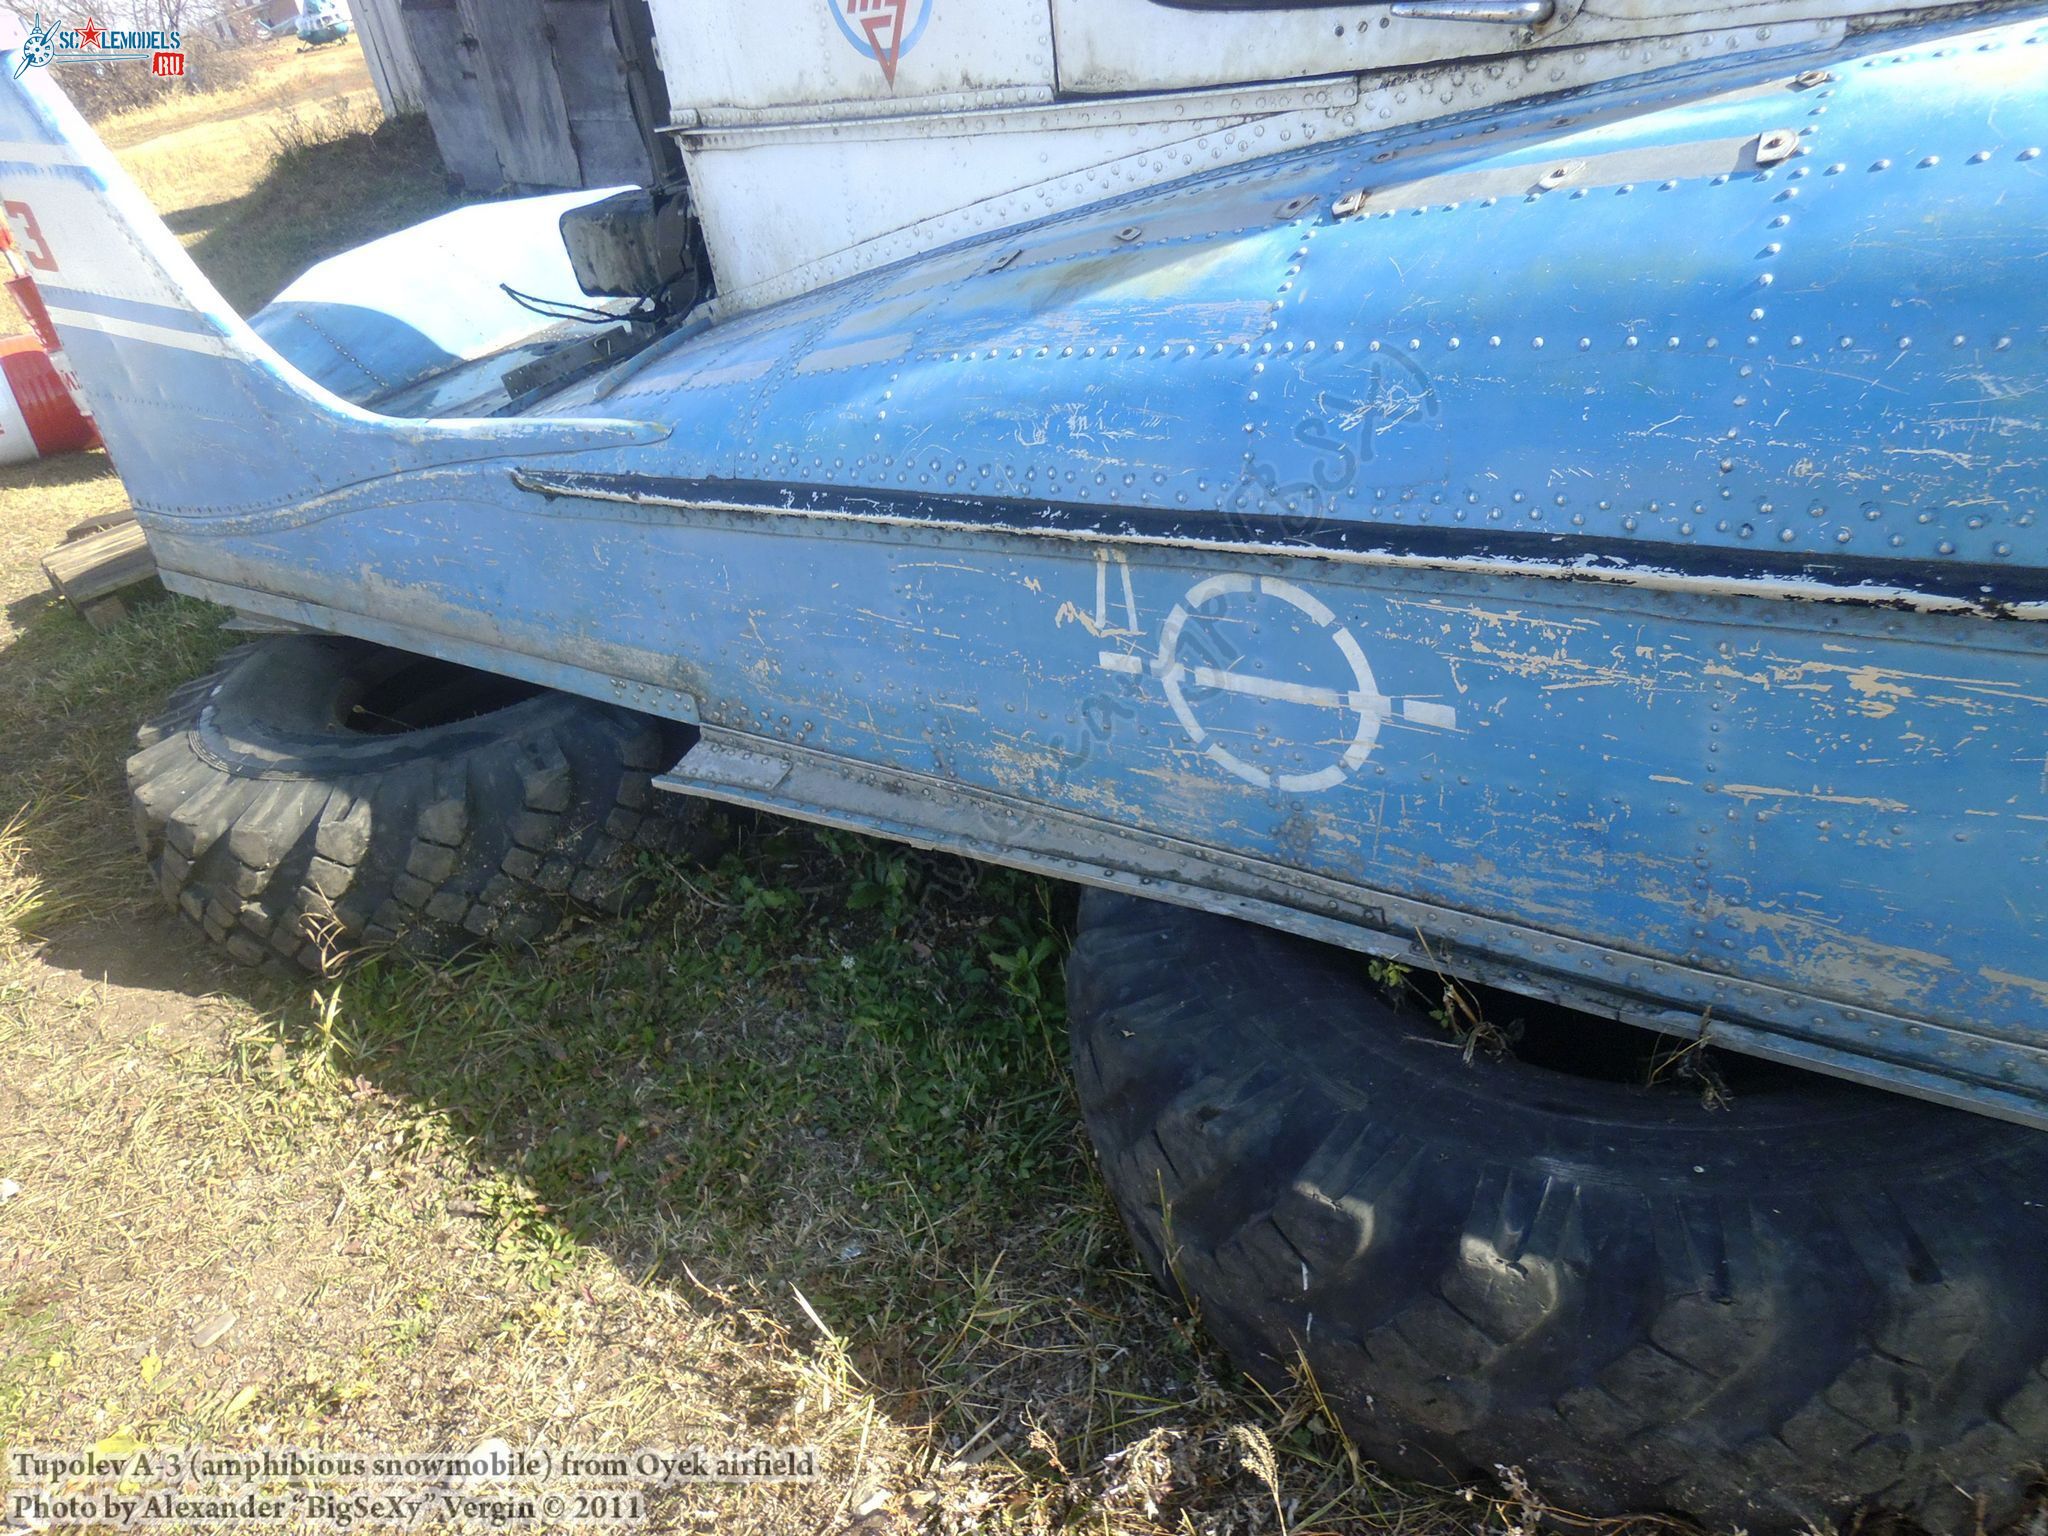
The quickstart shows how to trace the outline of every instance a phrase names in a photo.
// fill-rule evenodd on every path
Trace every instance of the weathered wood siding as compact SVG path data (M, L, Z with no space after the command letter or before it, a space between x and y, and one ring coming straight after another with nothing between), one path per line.
M651 179L650 162L609 0L379 0L398 6L424 85L425 105L448 169L471 189L520 191L643 183Z
M398 0L350 0L350 12L383 110L387 118L424 111L426 102L424 81L401 17Z

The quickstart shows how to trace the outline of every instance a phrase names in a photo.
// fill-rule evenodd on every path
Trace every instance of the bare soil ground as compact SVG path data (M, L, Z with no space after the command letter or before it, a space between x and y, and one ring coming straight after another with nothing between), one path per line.
M98 635L48 594L35 560L75 520L122 503L121 485L97 452L0 474L0 1444L62 1446L192 1443L422 1449L504 1440L621 1449L652 1443L810 1444L823 1458L817 1481L671 1489L653 1495L653 1528L680 1531L1462 1532L1512 1527L1529 1512L1470 1490L1393 1487L1360 1463L1307 1394L1275 1403L1250 1390L1140 1274L1096 1178L1067 1085L1060 981L1070 897L1060 886L785 827L738 828L735 854L713 872L651 868L654 904L636 921L568 932L539 951L434 968L374 959L331 986L282 987L229 968L158 904L130 841L120 765L137 721L234 642L216 609L167 597ZM224 290L250 308L311 259L444 207L448 199L421 124L366 125L367 78L354 48L279 59L235 98L186 98L106 127L123 158Z

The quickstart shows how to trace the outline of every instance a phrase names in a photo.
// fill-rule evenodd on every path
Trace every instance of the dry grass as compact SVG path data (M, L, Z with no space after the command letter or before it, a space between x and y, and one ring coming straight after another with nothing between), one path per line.
M444 210L454 202L423 118L381 124L366 66L356 43L299 53L293 41L266 44L246 86L231 93L178 95L153 108L103 121L97 129L230 302L245 312L256 309L313 260Z
M117 152L140 150L146 157L171 153L190 143L195 130L202 139L217 142L224 137L244 136L253 119L260 135L260 118L283 107L375 106L374 89L359 45L353 40L343 46L300 52L295 38L284 37L253 46L236 57L250 61L245 75L231 91L178 93L145 108L105 118L94 126L102 141Z
M1463 1532L1507 1526L1516 1510L1478 1495L1393 1488L1360 1463L1308 1397L1277 1404L1253 1395L1140 1273L1095 1178L1066 1082L1060 995L1066 898L1058 886L786 829L754 831L715 873L652 870L660 895L636 923L576 931L540 953L436 969L379 962L324 993L261 984L219 966L191 930L159 911L128 843L119 760L136 720L229 643L212 609L165 599L101 636L47 598L34 558L74 520L118 502L119 485L92 454L0 474L0 1171L21 1190L0 1207L0 1442L78 1445L105 1440L424 1448L501 1437L587 1445L768 1441L820 1446L826 1474L819 1482L660 1493L655 1528L710 1531ZM440 198L437 181L389 133L286 146L265 127L322 112L310 83L357 61L342 52L286 61L307 92L282 106L262 98L113 125L124 154L224 286L247 299L332 243L377 232ZM339 165L360 167L379 196L313 183Z

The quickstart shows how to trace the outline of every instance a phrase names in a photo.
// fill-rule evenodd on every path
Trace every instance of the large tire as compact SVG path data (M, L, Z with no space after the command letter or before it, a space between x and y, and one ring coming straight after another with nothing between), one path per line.
M1762 1068L1719 1110L1690 1090L1593 1080L1519 1059L1466 1059L1427 1018L1395 1009L1349 955L1224 918L1091 892L1068 974L1079 1091L1105 1176L1146 1261L1253 1377L1278 1388L1304 1360L1353 1439L1391 1469L1441 1482L1518 1467L1554 1505L1593 1514L1657 1511L1763 1532L1879 1507L1944 1533L2012 1515L2048 1437L2048 1135L1785 1069Z
M694 855L708 850L713 836L706 806L656 791L650 781L688 747L687 729L629 711L351 640L317 635L269 638L230 657L218 671L175 692L162 716L142 729L127 768L136 832L162 895L240 963L277 970L324 973L357 948L397 946L422 955L444 955L475 942L528 943L552 931L572 908L617 913L644 887L634 870L641 850Z

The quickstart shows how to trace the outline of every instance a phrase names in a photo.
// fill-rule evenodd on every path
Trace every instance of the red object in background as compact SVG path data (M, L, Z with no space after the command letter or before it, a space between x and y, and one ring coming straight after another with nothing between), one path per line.
M4 377L6 389L0 396L0 462L20 462L91 447L97 440L96 430L77 404L45 350L34 336L20 335L0 340L0 377Z
M61 346L38 288L6 225L0 222L0 271L5 271L4 285L36 334L0 339L0 376L7 386L0 394L0 463L21 462L95 446L100 438L64 360ZM8 204L8 213L15 214L18 205Z
M59 352L61 346L27 262L22 257L10 230L5 223L0 223L0 272L4 272L4 285L47 352ZM8 212L26 214L25 205L10 205Z
M25 274L6 277L4 284L46 352L58 350L59 343L45 305L34 279Z

